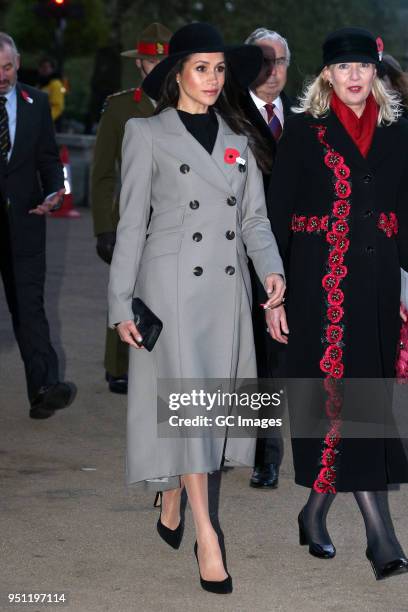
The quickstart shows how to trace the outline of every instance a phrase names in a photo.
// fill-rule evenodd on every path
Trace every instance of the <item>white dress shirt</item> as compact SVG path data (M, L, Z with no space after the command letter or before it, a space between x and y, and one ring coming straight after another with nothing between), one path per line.
M6 94L2 94L7 100L5 106L8 116L8 124L11 146L10 150L8 153L8 162L11 156L12 150L14 144L16 128L17 112L17 101L16 88L15 86Z
M263 117L266 123L268 123L268 119L267 112L265 108L265 101L260 98L251 90L249 90L251 97L257 108ZM274 111L280 122L283 129L284 123L284 118L283 105L280 96L279 96L271 103L275 105Z

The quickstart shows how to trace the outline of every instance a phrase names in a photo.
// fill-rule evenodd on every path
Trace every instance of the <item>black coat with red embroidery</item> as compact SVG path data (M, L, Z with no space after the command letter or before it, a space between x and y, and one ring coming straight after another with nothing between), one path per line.
M400 326L400 267L408 270L408 123L404 118L391 125L376 128L369 153L365 159L333 112L326 117L318 119L302 114L289 118L279 147L268 194L268 214L286 265L288 287L287 298L287 315L290 332L283 375L300 378L393 378ZM375 440L365 440L371 444L360 446L371 456L370 463L362 462L360 470L355 467L361 458L355 440L342 441L350 450L342 453L342 464L337 476L336 490L376 489L389 482L407 481L408 469L398 441L379 441L380 446L374 447ZM314 486L322 440L311 440L309 445L303 440L294 454L297 483ZM373 469L372 453L379 455L374 461ZM367 470L375 473L367 477Z

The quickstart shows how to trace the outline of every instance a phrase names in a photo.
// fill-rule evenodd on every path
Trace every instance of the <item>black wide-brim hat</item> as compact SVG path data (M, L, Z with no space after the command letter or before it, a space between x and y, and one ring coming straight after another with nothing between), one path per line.
M155 100L159 99L162 86L168 73L176 65L178 61L194 53L208 53L223 52L232 72L233 77L240 87L246 88L255 81L262 67L263 57L261 49L254 45L225 45L221 35L216 28L209 24L200 22L196 22L184 26L175 32L169 42L169 54L147 75L142 84L142 88L149 97Z
M321 70L325 67L334 64L346 62L361 62L372 63L378 65L380 61L377 42L375 38L369 31L362 28L350 27L346 27L335 31L328 35L323 44L323 58Z

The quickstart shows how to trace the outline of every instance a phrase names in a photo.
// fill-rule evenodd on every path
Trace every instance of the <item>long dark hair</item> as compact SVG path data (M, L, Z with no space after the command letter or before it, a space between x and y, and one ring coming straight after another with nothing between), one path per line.
M268 174L271 172L273 159L269 145L265 140L245 117L239 103L239 97L240 93L237 85L232 78L231 71L226 61L225 83L224 87L213 107L216 109L221 117L236 134L244 134L248 139L248 144L255 158L257 164L263 173ZM158 114L165 109L169 107L177 108L179 96L179 91L176 79L176 75L181 72L185 63L192 56L187 56L178 62L168 73L162 85L159 99L154 114Z

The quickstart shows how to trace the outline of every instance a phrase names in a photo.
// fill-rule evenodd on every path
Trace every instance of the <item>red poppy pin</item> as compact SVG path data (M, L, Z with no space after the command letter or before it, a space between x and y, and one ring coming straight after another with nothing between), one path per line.
M383 53L384 49L384 45L383 41L381 37L377 37L376 41L377 45L377 48L380 61L382 60Z
M28 104L33 104L33 100L25 90L21 90L21 95L25 102L30 103Z
M237 149L231 148L226 148L225 151L224 155L224 159L225 163L229 164L233 164L237 163L241 166L245 166L246 161L242 158L240 157L240 153Z
M142 92L141 88L136 88L134 91L133 96L133 100L136 102L140 102L142 97Z

